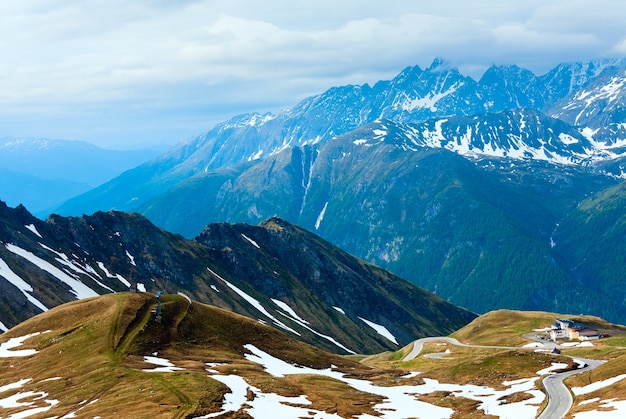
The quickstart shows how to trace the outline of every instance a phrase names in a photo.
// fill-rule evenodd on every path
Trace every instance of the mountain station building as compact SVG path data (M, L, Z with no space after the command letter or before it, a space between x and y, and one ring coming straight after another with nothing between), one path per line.
M551 328L548 332L549 337L554 341L561 340L580 340L582 341L599 339L600 336L598 330L581 323L577 323L567 319L556 319L555 323L552 323Z

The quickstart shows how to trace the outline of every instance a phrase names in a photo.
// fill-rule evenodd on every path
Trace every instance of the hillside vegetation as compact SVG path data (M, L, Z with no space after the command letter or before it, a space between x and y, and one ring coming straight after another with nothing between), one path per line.
M290 362L315 368L328 368L332 365L355 374L372 375L371 369L299 342L267 326L221 309L196 303L190 305L186 299L176 295L164 295L162 304L163 322L157 323L151 311L156 307L156 298L151 294L120 293L69 303L27 321L2 336L2 340L42 331L21 348L35 348L39 351L35 357L0 359L0 386L30 378L22 390L43 391L60 402L47 411L45 415L60 417L80 407L80 417L110 416L169 418L205 414L219 409L226 387L208 376L206 363L215 362L223 364L222 372L238 371L259 387L284 394L316 386L315 380L269 380L258 365L244 360L244 344L250 344ZM143 360L152 353L164 358L185 370L171 373L148 373L141 370L155 367ZM352 394L353 398L345 401L343 414L356 413L354 405L367 404L371 397L365 394ZM341 404L346 388L337 384L324 389L325 396ZM23 409L4 409L2 414L13 414Z
M513 346L522 345L529 342L526 336L537 334L536 330L549 328L556 318L566 318L578 323L582 323L593 328L598 329L599 333L606 333L619 336L626 336L626 327L608 322L596 316L588 316L572 315L535 311L497 310L481 316L451 335L460 341L476 345L490 346L490 345ZM605 339L601 343L610 345L613 340Z
M295 417L325 413L345 418L363 415L389 417L406 417L407 406L417 405L437 412L435 417L466 418L483 417L486 411L496 412L500 409L522 409L532 416L546 400L535 389L541 389L539 371L576 368L577 363L564 354L603 358L609 361L595 370L571 379L571 387L581 386L626 373L622 348L626 329L595 318L584 318L591 324L605 326L615 335L591 348L568 349L561 356L518 346L524 334L556 316L549 313L525 313L502 310L482 316L454 335L466 343L493 344L495 335L500 333L499 347L463 347L440 341L428 342L419 357L409 361L402 361L412 347L367 357L334 355L293 339L282 332L245 317L215 307L192 302L180 295L161 295L161 321L156 318L157 298L149 293L117 293L65 304L24 322L0 336L0 398L3 402L1 416L24 415L39 409L43 417L89 417L176 418L205 416L231 418L267 417L267 410L259 413L259 403L269 403L265 409L296 409ZM575 398L577 403L598 396L620 398L623 383ZM238 392L236 382L244 385L244 398L235 404L233 397ZM23 344L18 348L6 348L18 337ZM578 410L590 410L589 406L576 404Z

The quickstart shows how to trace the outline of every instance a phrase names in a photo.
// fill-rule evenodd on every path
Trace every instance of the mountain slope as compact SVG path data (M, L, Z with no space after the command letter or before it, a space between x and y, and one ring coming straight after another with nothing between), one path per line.
M4 291L0 296L0 320L6 329L37 313L67 301L136 287L153 292L161 290L181 291L195 299L240 313L286 331L296 338L336 352L373 352L396 348L420 336L449 333L472 319L474 315L447 302L383 270L356 259L314 235L278 219L269 220L257 226L223 224L211 225L193 241L160 229L138 214L113 212L67 218L54 215L44 222L33 217L22 206L15 209L2 206L0 213L0 285Z
M564 268L570 271L573 277L580 283L602 295L601 300L593 303L623 306L626 299L622 276L626 266L624 255L626 251L626 215L623 210L626 206L626 183L622 182L614 187L605 190L583 201L572 211L564 217L555 230L553 252Z
M554 105L554 116L565 121L578 126L605 127L611 124L622 123L626 118L626 72L624 68L608 68L578 91L573 96L569 96Z
M520 335L552 321L556 315L547 313L498 312L478 318L458 333L465 340L483 342L497 346L481 347L452 345L449 339L425 343L422 353L411 361L401 361L411 351L410 347L365 358L359 363L349 358L322 351L251 319L177 295L164 294L159 299L148 293L119 293L67 303L24 322L0 336L0 413L4 417L96 417L179 418L244 417L248 418L293 417L345 418L364 417L398 418L419 415L435 418L485 416L535 418L545 398L539 380L558 371L580 368L581 364L566 356L550 354L534 342L531 348ZM623 336L594 342L591 347L561 347L576 357L599 357L607 361L591 373L582 371L573 386L578 410L601 412L605 403L623 398L624 356L618 347ZM585 322L617 334L623 334L625 328L609 324L598 318L581 318Z
M519 110L473 117L453 117L414 124L403 124L383 119L321 144L290 148L252 165L239 166L230 170L237 176L226 178L220 175L221 171L201 173L181 182L174 188L135 208L158 224L188 236L196 234L206 223L219 220L255 222L276 214L294 221L298 220L307 203L313 202L316 218L322 210L326 185L320 183L320 177L332 176L326 171L334 170L333 177L360 180L358 175L364 160L369 159L361 188L374 178L383 178L394 173L395 168L429 149L446 149L472 160L465 166L502 167L509 165L536 165L535 172L546 171L545 178L563 170L562 165L575 167L589 164L604 152L597 144L569 125L532 110ZM611 177L599 182L600 177L585 170L567 170L569 177L578 178L577 182L589 182L600 188L615 182ZM606 165L596 171L603 173L608 169ZM309 219L305 225L309 228L315 223ZM420 188L428 188L429 184L422 182ZM257 208L265 208L261 214ZM618 158L613 164L620 164ZM346 183L346 188L354 187Z
M340 370L354 374L385 374L301 343L279 332L252 320L217 308L187 301L179 296L171 295L162 297L162 322L157 322L150 310L156 308L155 296L147 294L123 293L66 304L23 323L2 337L3 342L10 338L28 336L27 347L34 348L30 356L23 356L17 351L2 351L0 382L0 394L12 390L17 400L36 396L29 405L3 406L2 415L37 408L49 415L152 417L196 417L219 410L224 396L229 392L228 381L222 384L214 368L224 371L224 377L241 372L251 384L267 393L285 394L286 389L316 393L305 378L292 380L272 380L261 365L250 359L252 349L270 353L290 363L310 368ZM375 400L371 396L353 390L350 394L358 398L352 401L339 402L346 391L345 385L338 389L330 386L326 393L329 400L336 400L342 416L359 411L372 412L371 408L359 407L359 401ZM157 369L151 362L175 362L179 372L167 373L168 368ZM324 409L316 402L314 409Z

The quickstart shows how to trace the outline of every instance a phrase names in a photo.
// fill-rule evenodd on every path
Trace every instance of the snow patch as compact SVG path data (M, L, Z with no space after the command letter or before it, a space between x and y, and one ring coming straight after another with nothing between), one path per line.
M335 306L333 306L333 310L334 309L339 312L345 315L346 314L344 310L342 308Z
M568 145L575 144L579 142L578 139L575 138L569 135L564 133L560 133L559 136L559 138L563 144Z
M248 120L246 125L251 126L251 127L263 125L272 120L276 118L276 116L272 114L268 113L267 113L263 115L255 114Z
M248 237L242 233L241 236L255 247L259 249L260 249L260 247L257 242L252 239Z
M377 333L384 337L393 343L397 345L399 345L396 339L387 328L383 326L363 318L359 316L359 318L369 326L374 329Z
M583 136L588 140L593 143L595 143L594 137L598 130L594 130L588 127L586 127L580 130L580 131Z
M99 281L99 279L102 279L101 275L96 272L90 265L86 264L82 265L74 260L69 259L69 257L63 253L55 250L49 247L42 243L39 243L40 246L58 256L55 260L65 266L69 268L73 271L77 273L85 275L89 277L101 287L110 291L114 292L116 291ZM78 258L75 254L74 258Z
M407 96L401 105L401 110L410 112L416 109L428 109L432 112L436 112L438 109L436 106L437 102L449 95L455 92L458 88L465 83L456 83L447 90L442 92L436 93L429 93L426 97L410 99Z
M378 137L384 137L386 136L388 132L386 130L378 129L373 129L372 131L375 136Z
M571 389L574 395L578 396L579 395L588 394L600 389L610 386L626 378L626 374L620 374L620 375L605 380L592 383L583 387L574 387Z
M560 344L560 346L567 347L592 347L594 346L592 342L588 341L584 341L582 342L564 342Z
M315 224L315 229L318 230L322 222L328 205L328 201L327 201L324 206L317 218Z
M61 417L60 419L65 419L76 418L77 416L76 417L77 412L78 412L86 407L98 402L99 399L93 399L87 403L87 400L84 401L79 403L80 407ZM100 417L98 416L94 416L93 419L100 419Z
M546 368L539 371L537 371L537 375L549 375L554 374L554 371L559 370L566 368L567 368L567 364L561 363L555 363L553 362L551 366Z
M86 264L82 265L78 262L69 258L65 253L59 252L49 247L42 243L39 243L39 245L48 251L53 253L58 256L55 260L61 264L68 267L75 272L81 274L86 275L98 283L98 285L111 291L112 292L116 292L99 281L96 277L103 279L97 271L89 265ZM72 255L76 258L79 256Z
M601 401L598 407L607 410L596 410L585 412L578 413L574 415L574 419L621 419L626 417L626 400L616 400L613 399L609 400L605 400Z
M536 417L538 405L545 400L545 395L540 391L536 389L535 382L538 378L523 379L503 383L507 388L503 390L496 390L489 387L464 384L445 384L425 377L421 385L378 386L369 381L345 377L341 372L330 369L316 370L311 368L296 366L274 357L260 350L251 344L243 346L252 353L244 355L248 360L262 365L269 374L276 377L282 377L295 374L312 374L328 377L342 382L359 391L382 396L384 401L371 407L383 418L398 418L415 417L417 411L420 417L448 419L454 413L451 409L432 405L417 399L415 395L428 394L438 391L445 391L457 397L462 397L478 401L480 405L478 409L483 410L485 414L499 417L518 418L532 418ZM526 393L532 397L519 402L503 403L501 399L516 393ZM268 406L265 414L253 415L250 410L246 411L254 418L274 418L272 407ZM244 388L240 395L246 393ZM241 383L245 383L242 378Z
M207 267L207 269L210 273L223 282L232 290L245 300L255 308L267 317L271 319L276 325L299 336L301 334L289 327L283 323L278 319L267 311L260 302L253 297L246 293L242 290L229 282Z
M28 379L23 379L19 381L12 383L6 385L0 386L0 393L7 391L12 390L18 389L23 387L23 385L33 380L30 378L26 378Z
M309 324L309 322L303 319L290 307L284 302L280 300L271 298L273 299L270 299L279 307L286 312L292 317L305 324Z
M58 279L70 287L70 292L72 293L79 299L97 296L100 295L78 280L72 277L46 261L38 257L32 253L12 244L5 244L6 248L11 252L22 257Z
M25 227L35 234L37 236L40 238L43 238L34 225L35 224L28 224L30 225L25 225Z
M121 282L127 287L129 288L131 287L131 283L122 276L119 274L111 274L108 270L103 263L98 261L97 264L99 268L103 271L108 278L117 279Z
M337 414L329 414L325 412L312 409L308 407L301 407L302 405L306 406L312 403L304 396L291 397L283 396L273 393L264 393L259 388L249 385L242 377L234 375L213 375L211 377L227 386L231 392L224 394L224 400L221 411L208 414L197 418L201 419L219 417L229 413L237 412L241 410L245 411L250 417L257 418L289 418L310 417L318 419L341 419ZM253 393L253 397L248 398L249 393Z
M184 370L184 368L177 367L167 359L162 358L154 356L144 356L144 361L151 364L158 365L158 367L151 369L142 369L142 371L147 372L172 372Z
M19 412L8 417L16 419L36 415L47 411L60 402L58 400L46 399L44 398L48 397L48 393L28 391L26 392L19 392L0 400L0 407L8 409L12 408L29 407L29 409L20 411ZM32 407L34 403L40 401L48 404L46 406ZM22 400L28 400L26 401L20 401Z
M247 161L254 161L260 159L263 154L263 150L259 150L255 153L254 153L247 158Z
M213 362L207 362L205 364L207 368L205 368L207 372L216 373L216 374L220 372L214 369L216 366L228 365L227 363Z
M11 349L21 346L24 341L32 337L37 336L43 333L47 333L48 331L44 332L37 332L29 334L19 337L9 339L7 342L0 344L0 358L20 357L24 357L33 355L39 351L34 349L14 350Z
M133 255L132 255L126 250L125 252L127 257L129 258L130 262L133 266L136 266L135 260Z
M320 337L325 339L329 341L343 350L347 352L353 354L357 354L345 346L332 337L321 333L317 331L310 327L306 321L297 317L292 317L280 311L279 312L280 314L286 317Z
M27 299L30 302L41 310L46 312L48 309L44 304L30 294L33 290L32 286L25 281L14 272L10 268L3 259L0 258L0 276L4 277L8 281L20 290Z

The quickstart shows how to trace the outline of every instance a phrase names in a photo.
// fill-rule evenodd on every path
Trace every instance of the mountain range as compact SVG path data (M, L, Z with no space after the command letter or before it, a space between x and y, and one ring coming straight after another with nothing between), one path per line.
M618 203L623 189L626 117L625 110L626 62L605 60L560 65L541 77L516 66L493 66L476 82L439 58L429 68L408 67L392 80L369 85L334 87L281 113L239 115L57 208L58 214L75 215L101 210L137 211L167 230L194 237L210 222L258 223L275 215L315 233L351 253L382 267L461 306L480 313L499 308L527 309L597 314L617 323L626 321L623 308L626 292L612 292L626 266L622 256L624 228L618 221L624 214ZM610 199L614 205L595 205Z
M188 297L242 314L285 331L294 338L337 353L373 353L397 348L419 337L450 333L472 320L476 316L398 277L348 254L313 234L278 218L269 219L257 226L221 223L209 225L192 241L158 228L140 215L117 212L97 212L90 216L74 217L51 216L44 222L34 217L23 207L12 208L0 203L0 325L5 330L37 314L66 302L116 292L131 290L174 293L181 292Z
M85 192L110 180L123 172L157 156L160 152L150 149L128 150L110 150L98 147L86 142L35 138L22 138L9 137L0 139L0 198L14 207L20 204L27 206L36 215L47 216L50 210L68 199Z

